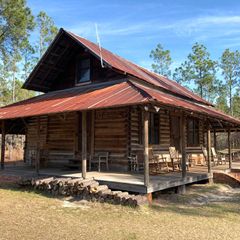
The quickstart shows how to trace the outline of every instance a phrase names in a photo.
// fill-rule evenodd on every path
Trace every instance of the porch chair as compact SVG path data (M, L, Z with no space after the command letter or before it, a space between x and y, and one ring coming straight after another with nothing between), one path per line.
M208 152L206 148L204 147L202 147L203 155L207 164L208 161ZM217 159L212 156L211 157L211 162L213 166L217 165L215 164L218 163L218 159Z
M154 155L156 159L155 161L157 162L158 168L159 170L163 170L161 169L166 168L167 172L169 172L169 168L167 158L168 157L164 157L162 153L157 152L153 150L152 149L153 157Z
M207 152L207 149L205 147L202 147L203 158L204 157L206 163L208 162L208 152ZM206 165L207 165L207 164Z
M162 157L164 156L161 154L156 153L152 148L149 148L149 165L151 166L153 166L149 169L154 171L154 173L160 173L160 172L163 168L163 167L167 169L168 173L169 171L169 169L166 157Z
M109 152L99 152L95 155L97 156L91 160L91 163L96 164L98 164L98 170L100 173L101 169L101 165L102 163L105 164L107 172L109 169Z
M143 152L141 151L136 151L134 152L133 152L128 156L129 166L130 171L134 171L139 172L139 171L144 169Z
M225 155L219 154L217 154L215 149L213 146L211 149L212 154L212 158L214 163L217 162L217 164L221 164L222 165L223 163L226 164L226 159Z
M152 170L156 172L154 173L158 173L160 169L158 162L158 157L154 155L153 150L152 148L149 148L149 163L150 171Z
M172 168L174 172L175 170L175 169L177 166L180 171L181 167L181 158L178 153L175 147L169 147L169 151L171 162Z
M129 170L132 172L138 172L139 170L138 159L138 155L134 153L131 153L128 157Z

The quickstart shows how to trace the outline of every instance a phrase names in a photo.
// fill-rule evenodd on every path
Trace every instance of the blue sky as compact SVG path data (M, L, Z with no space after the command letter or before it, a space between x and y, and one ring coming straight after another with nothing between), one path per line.
M149 56L150 51L160 42L165 48L170 50L174 62L172 68L179 65L186 57L191 50L191 46L197 41L206 45L211 54L212 58L218 60L223 50L229 48L232 50L240 49L240 1L236 0L181 0L148 1L140 0L103 1L97 0L28 0L28 4L35 15L41 10L46 11L48 15L52 17L58 27L62 27L91 40L96 42L95 23L97 23L102 46L119 55L147 68L151 68L151 60Z

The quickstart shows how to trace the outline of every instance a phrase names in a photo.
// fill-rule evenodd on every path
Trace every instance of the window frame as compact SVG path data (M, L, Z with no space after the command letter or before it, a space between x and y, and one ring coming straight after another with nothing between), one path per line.
M159 145L160 143L160 114L158 113L153 112L149 112L149 124L148 129L149 133L148 140L149 145ZM156 115L157 117L157 122L156 119Z
M75 85L77 86L86 85L92 83L92 79L91 81L92 75L92 69L91 65L92 65L91 57L89 56L79 56L78 58L77 56L76 63ZM89 80L81 82L79 81L80 77L80 71L84 69L89 69ZM80 66L81 61L85 61L83 60L89 60L89 67L81 68L80 70L80 68L79 64Z
M196 147L200 145L200 123L199 119L193 117L189 117L188 119L187 117L187 146L192 147ZM192 121L192 127L190 130L190 121Z

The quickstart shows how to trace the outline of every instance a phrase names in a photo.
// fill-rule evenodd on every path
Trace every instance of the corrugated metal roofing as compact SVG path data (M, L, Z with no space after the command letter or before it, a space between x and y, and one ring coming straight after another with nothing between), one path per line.
M240 124L240 120L236 118L230 116L218 110L213 107L204 105L181 99L169 94L163 93L157 90L138 84L135 83L136 87L137 87L146 93L150 96L151 96L151 99L163 104L179 108L182 108L186 110L216 118L216 119L225 121L237 124L239 125Z
M20 118L41 115L84 110L131 105L146 103L152 103L166 105L183 109L197 113L202 114L221 120L240 125L240 120L229 116L209 106L199 104L179 98L145 86L135 82L128 82L130 81L114 84L109 86L92 88L92 86L82 88L80 87L47 93L33 98L10 105L2 108L0 108L0 119L7 119Z
M202 103L209 105L213 105L200 97L179 84L165 77L152 72L129 61L101 47L101 54L104 62L116 69L136 77L154 85L160 87L173 93L181 95ZM90 50L94 54L100 58L100 50L98 45L92 42L73 33L65 31L70 35L76 40Z
M8 119L41 115L58 113L72 111L101 108L118 106L138 103L143 102L147 99L142 96L137 90L132 87L130 83L126 82L122 82L114 85L98 89L91 91L90 88L92 87L82 89L81 87L77 87L69 89L58 91L50 92L33 98L10 105L2 108L0 108L0 119Z

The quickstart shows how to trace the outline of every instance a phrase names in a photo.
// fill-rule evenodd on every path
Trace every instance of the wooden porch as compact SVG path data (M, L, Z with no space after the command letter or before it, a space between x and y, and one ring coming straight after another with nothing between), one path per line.
M125 172L121 173L117 172L99 172L95 171L87 172L87 178L93 178L98 181L102 184L106 184L109 188L145 194L159 191L175 187L183 186L189 184L200 182L212 178L212 175L208 173L207 166L194 166L190 168L190 171L187 171L186 176L183 180L182 176L182 172L177 171L177 172L162 173L157 175L150 175L149 180L149 185L147 186L144 185L144 176L145 175L131 172ZM20 176L18 177L27 176L36 176L36 172L34 168L22 164L18 166L8 165L7 164L4 171L0 172L0 176L2 175L13 176ZM40 169L40 175L45 176L69 177L74 178L82 177L82 173L79 171L69 171L53 168ZM213 167L213 171L226 171L230 168L228 164L224 164ZM232 169L240 169L240 162L233 162Z
M211 147L216 145L216 129L212 129L208 123L198 116L190 116L185 112L168 108L157 109L152 106L135 106L110 109L103 109L92 111L75 112L45 116L31 117L26 124L25 160L31 167L24 166L14 167L7 166L3 174L11 173L19 175L43 175L52 176L93 178L113 189L148 194L166 189L182 186L184 192L184 185L211 179L213 174ZM154 156L160 156L158 160L169 162L169 157L166 158L164 154L170 155L169 146L176 146L180 155L170 158L170 172L151 174L151 165L155 160ZM101 172L91 171L91 162L95 157L99 158L99 152L108 153L110 166L108 172ZM205 146L207 151L204 166L193 165L188 172L189 156L202 154L202 146ZM141 174L136 172L129 172L129 159L136 155L141 167ZM62 171L69 161L74 161L81 170L73 171ZM1 168L4 169L5 140L1 142ZM9 125L6 130L6 121L2 121L2 139L5 139L6 133L15 133L9 131ZM232 154L229 154L228 164L217 167L232 168ZM227 152L231 153L230 135L232 130L228 128L228 147ZM191 144L189 132L194 133L196 143L196 147ZM189 122L198 122L197 127L189 131ZM171 172L175 169L174 160L178 165L175 172ZM214 141L211 141L212 135Z

